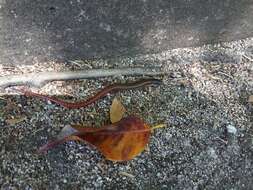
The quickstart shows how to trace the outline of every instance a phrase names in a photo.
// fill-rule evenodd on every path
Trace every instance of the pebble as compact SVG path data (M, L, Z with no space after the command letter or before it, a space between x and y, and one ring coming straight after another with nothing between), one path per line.
M231 125L227 125L226 129L227 127L227 132L235 135L237 132L237 130L235 126Z

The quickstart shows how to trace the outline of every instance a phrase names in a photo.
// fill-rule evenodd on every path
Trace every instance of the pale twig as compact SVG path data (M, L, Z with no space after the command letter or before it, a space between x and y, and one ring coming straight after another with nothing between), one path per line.
M153 67L143 68L140 67L136 68L130 68L108 69L94 69L77 71L55 72L48 72L32 73L17 75L13 75L0 77L0 87L4 87L3 88L11 86L24 85L29 85L39 87L43 85L47 82L54 81L66 80L83 79L90 79L106 77L119 76L158 76L164 74L164 73L160 67Z

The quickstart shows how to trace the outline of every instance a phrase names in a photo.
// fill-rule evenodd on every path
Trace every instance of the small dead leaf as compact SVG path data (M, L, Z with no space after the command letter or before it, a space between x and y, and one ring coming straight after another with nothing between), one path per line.
M133 179L134 177L135 179L134 175L130 174L126 172L120 171L119 173L120 175L128 177Z
M25 116L21 116L21 117L9 119L6 119L5 122L10 125L15 125L26 120L28 118Z
M249 104L250 103L253 103L253 95L250 95L248 99Z
M79 131L72 134L61 139L57 139L48 143L40 148L38 152L42 153L54 147L59 144L72 140L76 140L88 142L96 147L108 160L117 161L124 161L132 159L143 151L149 141L151 131L150 127L146 124L139 118L135 116L130 116L120 120L120 121L110 125L104 126L100 128L89 128L78 125L72 126L75 130Z
M126 110L125 108L120 101L116 98L114 98L112 104L110 108L110 117L111 123L114 123L120 121L123 117L124 113L125 115Z

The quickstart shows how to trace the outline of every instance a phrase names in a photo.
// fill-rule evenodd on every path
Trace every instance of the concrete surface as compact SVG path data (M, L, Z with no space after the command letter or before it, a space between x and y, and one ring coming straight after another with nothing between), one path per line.
M221 41L227 41L245 38L253 35L253 0L224 0L226 1L214 0L205 1L199 0L145 0L131 1L109 0L105 1L95 0L79 1L81 0L56 0L52 1L34 0L0 0L0 64L6 64L10 65L21 64L32 64L43 61L55 60L56 61L66 61L76 59L81 59L116 56L121 55L135 55L141 53L153 53L168 49L190 46L194 46Z

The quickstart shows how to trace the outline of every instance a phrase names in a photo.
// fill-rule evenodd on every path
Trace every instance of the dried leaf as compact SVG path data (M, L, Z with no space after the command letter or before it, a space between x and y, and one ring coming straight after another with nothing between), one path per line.
M125 115L126 110L125 108L120 101L116 98L114 98L112 104L110 108L110 117L111 123L114 123L120 121L123 117L124 113Z
M253 103L253 95L250 95L248 99L249 104L250 103Z
M25 116L21 116L21 117L9 119L6 119L5 122L10 125L14 125L24 121L28 118Z
M83 127L79 125L72 126L77 132L69 136L63 137L65 138L55 140L50 142L39 149L39 152L44 152L56 146L57 145L70 140L78 140L88 142L96 147L108 160L119 161L124 161L132 159L143 151L145 147L149 141L151 130L149 126L143 122L140 118L133 116L129 116L113 124L101 127L102 128L91 128Z
M134 177L135 179L134 175L131 174L123 171L120 171L119 173L120 175L128 177L133 179Z

